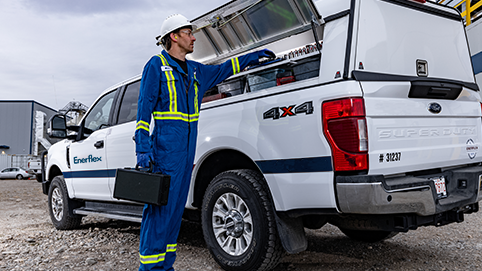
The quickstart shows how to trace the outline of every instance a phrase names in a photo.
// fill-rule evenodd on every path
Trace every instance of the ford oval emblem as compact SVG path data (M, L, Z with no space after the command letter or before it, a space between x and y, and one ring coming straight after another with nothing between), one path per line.
M430 103L428 107L428 109L431 113L436 114L440 113L442 110L442 108L440 104L436 103Z

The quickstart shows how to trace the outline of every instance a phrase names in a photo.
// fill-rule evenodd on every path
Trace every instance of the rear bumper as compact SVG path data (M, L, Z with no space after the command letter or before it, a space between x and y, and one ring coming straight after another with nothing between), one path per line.
M369 214L373 215L388 214L397 214L410 213L422 216L427 216L464 208L465 206L476 203L482 199L482 194L480 193L482 170L482 166L479 165L457 169L449 170L438 173L419 176L408 176L393 178L386 178L382 175L336 176L336 189L338 205L340 212L348 214ZM447 193L447 198L439 198L437 195L435 185L431 178L436 178L442 176L445 178L445 182Z

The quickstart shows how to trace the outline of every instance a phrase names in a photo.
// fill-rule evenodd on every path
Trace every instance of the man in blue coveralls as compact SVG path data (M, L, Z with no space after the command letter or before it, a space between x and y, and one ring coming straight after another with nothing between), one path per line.
M137 124L135 134L137 162L140 167L149 167L149 162L154 161L153 172L160 172L171 176L171 180L168 204L164 206L145 205L143 212L140 237L140 270L174 270L172 266L176 258L177 240L184 208L187 198L195 155L199 114L202 98L206 90L210 89L230 76L240 72L247 66L259 64L259 59L263 57L271 58L275 57L274 53L266 49L231 59L220 65L206 65L185 59L186 55L193 52L195 39L192 32L196 28L184 16L177 14L167 17L161 28L161 34L158 38L158 45L162 44L165 49L158 55L152 57L145 66L143 71L138 102ZM155 126L151 137L149 135L151 116L155 119Z

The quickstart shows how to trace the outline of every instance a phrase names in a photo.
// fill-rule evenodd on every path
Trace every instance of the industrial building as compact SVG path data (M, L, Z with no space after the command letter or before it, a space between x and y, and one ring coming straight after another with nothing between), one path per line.
M57 110L31 100L0 100L0 154L26 156L36 156L41 154L43 150L47 150L53 142L50 142L45 131L46 124L50 117L57 114Z

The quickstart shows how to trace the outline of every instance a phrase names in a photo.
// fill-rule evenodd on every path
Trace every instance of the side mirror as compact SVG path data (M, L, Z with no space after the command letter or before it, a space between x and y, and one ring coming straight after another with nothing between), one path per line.
M55 115L49 120L48 135L51 138L67 138L67 129L66 120L64 115Z

